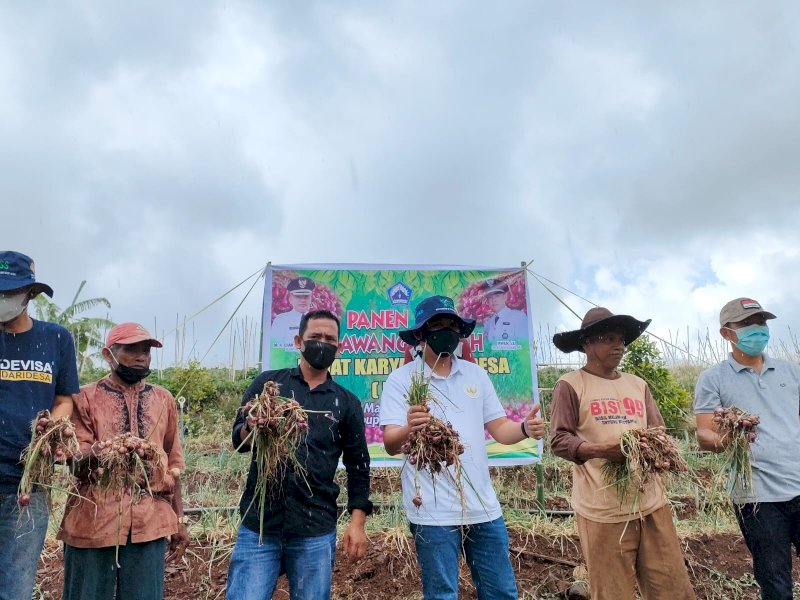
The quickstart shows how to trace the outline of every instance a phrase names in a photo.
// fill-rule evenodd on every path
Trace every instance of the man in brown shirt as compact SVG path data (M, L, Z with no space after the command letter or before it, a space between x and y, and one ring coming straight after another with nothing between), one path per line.
M75 467L80 480L79 495L69 497L59 537L65 544L64 600L152 600L163 597L164 564L168 537L170 553L166 560L179 560L190 541L183 516L179 474L184 468L183 454L177 426L177 413L173 397L166 389L142 381L149 373L151 347L163 346L137 323L123 323L111 329L102 352L113 371L105 378L82 387L75 399L75 409L72 417L82 456ZM161 463L142 485L141 491L101 489L97 484L97 455L103 447L98 444L123 433L147 440L156 447Z
M657 476L651 479L635 500L631 497L622 498L603 480L602 469L605 462L624 459L620 446L620 437L627 429L663 426L664 422L645 381L634 375L617 371L627 345L640 336L651 321L641 322L628 315L614 315L606 308L593 308L586 313L580 329L556 334L552 341L563 352L584 352L588 361L583 368L563 375L554 387L551 423L551 446L554 454L574 462L572 500L583 554L587 564L592 600L626 600L634 598L637 581L644 600L686 600L695 598L684 563L679 542L662 482Z

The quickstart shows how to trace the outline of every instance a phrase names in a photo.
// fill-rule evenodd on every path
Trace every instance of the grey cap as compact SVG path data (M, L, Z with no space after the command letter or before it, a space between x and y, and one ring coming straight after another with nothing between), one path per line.
M737 298L726 303L720 311L720 326L724 327L729 323L737 323L753 315L759 314L763 314L765 319L776 319L775 315L763 309L759 302L750 298Z

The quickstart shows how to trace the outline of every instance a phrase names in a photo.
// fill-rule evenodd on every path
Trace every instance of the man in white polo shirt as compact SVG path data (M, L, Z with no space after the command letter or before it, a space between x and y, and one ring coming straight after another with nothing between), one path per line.
M797 462L800 455L800 366L773 358L763 353L770 336L767 321L777 317L751 298L736 298L722 307L720 315L720 335L731 344L731 352L725 361L701 373L696 384L694 406L697 422L697 438L702 449L717 452L723 451L727 442L719 436L713 419L715 408L735 406L760 418L760 424L756 427L757 439L751 446L752 456L753 490L745 490L737 486L732 495L736 516L745 541L752 555L755 576L765 600L792 600L792 546L800 554L800 469Z
M460 553L464 553L480 600L517 599L517 589L508 551L508 536L500 506L490 480L484 435L484 425L496 441L505 444L514 444L528 437L542 438L545 424L538 415L540 405L536 405L521 424L509 420L485 371L477 365L457 358L454 353L461 339L469 335L475 327L475 321L458 316L451 298L434 295L420 302L415 311L415 327L399 334L408 345L422 345L422 355L392 373L384 384L381 400L381 424L384 430L384 444L389 455L397 455L412 430L420 430L432 415L449 422L458 433L465 449L460 457L465 475L462 484L466 502L464 507L452 479L442 475L432 476L427 470L418 472L423 504L418 507L414 505L416 467L406 463L402 470L403 501L415 542L425 598L458 599L458 564ZM412 375L421 372L430 379L430 389L436 398L427 409L421 406L410 407L406 399Z

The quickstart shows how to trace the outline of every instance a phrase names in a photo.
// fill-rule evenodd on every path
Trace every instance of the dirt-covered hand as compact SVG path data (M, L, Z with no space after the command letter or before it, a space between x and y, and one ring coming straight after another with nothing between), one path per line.
M600 449L599 457L614 462L620 462L625 460L625 454L623 453L619 438L617 438L612 441L604 443L599 443Z
M190 542L190 538L186 524L180 523L178 526L178 531L170 537L169 548L169 553L166 558L167 562L177 562L182 558Z
M414 405L416 406L411 406L407 414L407 421L411 431L418 431L422 429L431 418L428 408L424 405Z
M365 556L368 546L368 539L364 527L351 522L348 526L344 534L342 541L343 548L345 553L352 562L358 561Z

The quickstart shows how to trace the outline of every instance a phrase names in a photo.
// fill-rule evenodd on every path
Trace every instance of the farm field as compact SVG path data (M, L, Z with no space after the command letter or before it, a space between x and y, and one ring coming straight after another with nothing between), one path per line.
M236 505L248 458L233 451L227 438L228 422L220 418L213 420L213 430L186 438L187 471L183 479L186 505L195 510L190 527L193 541L182 564L167 566L165 598L201 600L224 598L227 564L234 543L238 514L229 508ZM699 598L726 600L759 598L751 573L750 558L722 494L709 492L716 457L695 451L690 435L681 441L682 450L699 474L701 487L685 481L667 481L690 574ZM562 598L574 579L573 571L582 561L573 518L563 514L544 516L536 511L536 475L534 466L495 469L493 475L509 528L513 561L521 598ZM334 573L334 597L341 599L384 599L409 600L422 598L412 541L401 509L398 471L393 469L373 469L372 497L379 510L367 521L371 546L364 560L353 565L340 555ZM568 511L570 465L545 451L544 466L547 508L562 513ZM35 598L50 599L61 598L62 554L51 532L40 566ZM466 567L462 563L462 598L475 598ZM288 598L285 581L281 581L274 598Z

